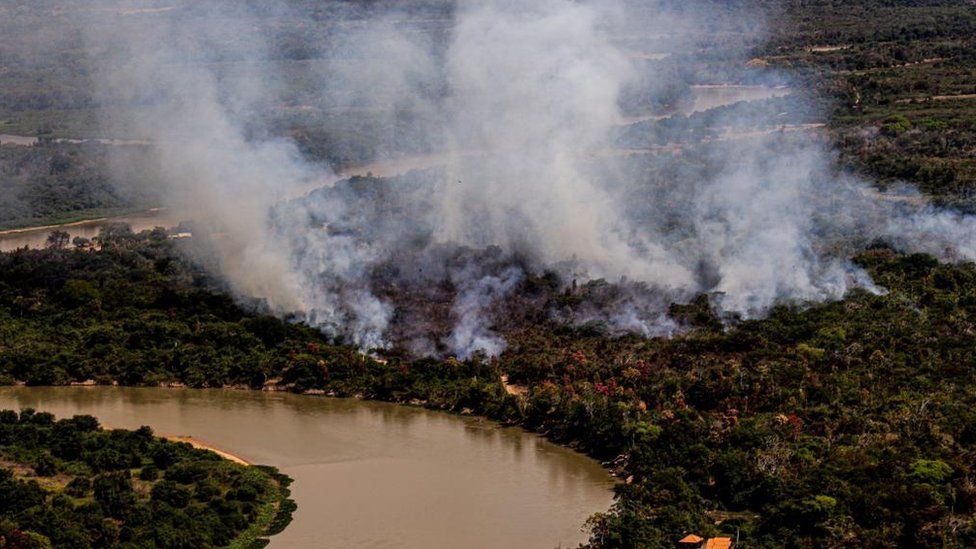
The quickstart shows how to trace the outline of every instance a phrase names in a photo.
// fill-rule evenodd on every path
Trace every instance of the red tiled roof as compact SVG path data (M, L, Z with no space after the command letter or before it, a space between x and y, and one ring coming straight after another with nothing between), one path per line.
M732 539L727 537L720 537L718 538L712 538L707 541L705 545L704 549L730 549L732 546Z
M689 534L677 542L680 543L686 543L693 544L702 542L704 539L694 534Z

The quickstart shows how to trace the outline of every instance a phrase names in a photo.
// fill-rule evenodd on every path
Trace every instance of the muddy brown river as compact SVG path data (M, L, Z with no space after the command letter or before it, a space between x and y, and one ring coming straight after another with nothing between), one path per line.
M129 215L64 224L21 229L0 231L0 252L6 252L25 247L35 249L45 247L47 239L53 230L63 230L69 234L69 238L82 237L90 239L99 235L102 228L111 223L122 223L128 225L136 233L158 227L170 228L176 226L181 220L176 216L170 214L165 210L157 209L138 214Z
M110 427L131 428L149 424L159 434L192 436L252 462L276 466L296 480L291 489L299 508L290 527L272 539L271 548L539 548L574 547L586 538L581 527L592 513L606 511L611 503L613 480L596 461L516 428L502 428L487 421L383 403L261 392L208 390L89 387L34 388L1 387L0 408L15 409L30 407L63 416L89 413Z
M772 87L757 85L743 85L719 84L715 85L691 85L693 103L681 112L688 115L698 112L703 112L715 108L726 106L745 101L757 101L786 96L794 93L792 89L784 86Z

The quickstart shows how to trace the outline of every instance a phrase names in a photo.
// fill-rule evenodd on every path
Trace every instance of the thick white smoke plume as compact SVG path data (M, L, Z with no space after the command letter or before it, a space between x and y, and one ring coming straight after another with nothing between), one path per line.
M509 267L499 276L485 276L479 279L472 279L470 274L464 271L458 273L457 280L460 290L454 308L458 321L449 338L449 346L457 351L459 359L466 360L476 351L481 351L490 356L498 356L506 347L504 339L486 327L483 320L487 309L492 303L505 297L521 279L522 273L518 268Z
M667 316L668 304L709 292L720 311L742 317L761 316L775 303L836 300L855 287L881 291L848 258L874 240L952 260L976 258L974 219L932 208L911 197L883 195L862 182L832 172L830 154L807 133L787 134L762 127L748 136L713 138L698 160L685 160L681 144L648 114L695 102L673 91L689 89L674 65L656 61L670 55L695 63L699 9L665 12L645 3L596 0L485 0L411 11L409 2L397 7L335 3L315 20L284 5L255 10L228 3L213 11L187 3L163 24L112 27L108 62L99 63L108 94L133 107L112 126L154 140L173 207L212 236L203 243L213 264L240 295L265 299L272 311L294 314L367 350L400 345L420 354L441 348L462 358L503 352L505 341L492 326L491 310L514 292L527 273L556 272L565 283L603 278L621 287L608 306L581 308L572 321L601 320L618 329L665 336L681 328ZM431 334L392 335L410 331L409 292L416 311L439 298L438 287L451 296L449 333L436 342ZM731 109L713 117L712 126L753 129L767 112ZM385 175L427 167L387 182L366 178L338 184L339 174L370 158L381 160L363 170ZM620 137L626 123L647 135L639 150L622 149ZM306 54L282 58L297 42ZM291 23L298 35L280 33Z
M217 60L210 57L227 52L202 50L211 40L225 43L230 39L241 56L261 51L261 44L236 45L235 35L246 30L249 19L202 10L162 26L139 24L129 28L123 24L109 30L108 55L96 68L107 97L135 108L119 110L102 121L110 130L152 139L160 171L166 175L164 193L169 206L185 218L219 237L219 246L211 248L208 260L240 295L261 296L276 310L300 310L304 306L302 277L292 269L290 251L282 247L270 225L269 212L271 205L295 195L311 173L294 145L285 139L247 140L243 113L265 98L268 82L245 79L236 80L231 90L222 81Z
M447 55L449 131L456 149L482 151L478 157L456 157L449 164L446 178L458 184L447 186L442 196L443 223L437 236L476 246L496 244L530 254L546 265L574 257L592 276L617 278L626 276L658 282L689 278L690 272L673 261L657 242L637 233L620 217L613 197L585 167L593 154L605 154L611 145L610 136L621 116L618 100L624 85L635 78L635 68L600 26L608 17L604 6L560 0L544 0L523 8L514 2L489 2L462 9Z

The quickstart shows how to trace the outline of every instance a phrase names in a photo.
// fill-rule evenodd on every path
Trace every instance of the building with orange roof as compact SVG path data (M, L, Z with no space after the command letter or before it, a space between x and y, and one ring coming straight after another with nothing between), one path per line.
M733 544L732 538L728 537L717 537L708 539L705 544L704 549L731 549Z
M677 549L732 549L734 543L732 537L718 537L707 539L701 537L695 534L689 534L676 542Z

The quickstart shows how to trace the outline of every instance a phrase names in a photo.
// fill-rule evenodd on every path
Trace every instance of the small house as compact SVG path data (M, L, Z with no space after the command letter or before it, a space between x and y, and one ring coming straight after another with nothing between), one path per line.
M694 534L689 534L676 542L677 549L732 549L733 545L733 540L729 537L718 537L706 539Z
M716 537L708 539L705 544L704 549L731 549L733 545L733 540L729 537Z

